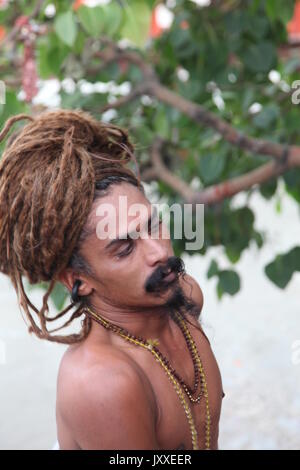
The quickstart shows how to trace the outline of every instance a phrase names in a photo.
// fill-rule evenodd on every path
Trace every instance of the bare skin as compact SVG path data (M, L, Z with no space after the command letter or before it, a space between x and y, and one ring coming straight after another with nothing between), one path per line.
M88 337L81 343L69 346L62 359L58 375L56 413L58 438L60 449L154 449L192 449L189 425L178 396L162 367L146 349L130 344L113 332L108 331L92 319L92 328ZM164 307L166 299L171 295L175 285L180 285L183 291L201 310L203 305L203 294L197 282L188 274L175 280L160 297L144 291L145 282L157 267L165 264L174 253L170 241L160 238L155 240L147 239L134 240L134 249L130 255L120 259L115 256L126 247L126 239L111 252L106 253L107 240L100 240L96 236L86 241L83 252L96 274L91 278L66 271L61 274L61 281L71 290L75 279L81 278L80 295L90 295L94 311L135 335L159 340L159 349L185 381L192 387L194 379L193 363L183 335ZM222 383L220 371L211 347L197 320L186 311L187 316L194 326L188 325L200 355L206 375L211 417L211 449L217 449L222 396ZM127 194L130 203L146 200L134 187L125 183L115 187L108 196L101 198L101 202L116 203L116 198L121 194ZM199 448L204 448L205 407L203 398L198 405L189 402L197 429ZM91 223L95 222L95 212L91 212ZM123 227L118 226L119 233L124 233ZM101 270L97 261L98 255L101 260Z

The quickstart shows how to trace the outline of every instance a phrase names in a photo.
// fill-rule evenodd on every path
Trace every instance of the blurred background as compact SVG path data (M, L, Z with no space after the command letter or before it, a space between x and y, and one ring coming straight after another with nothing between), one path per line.
M194 251L185 251L185 240L173 240L174 251L184 259L187 272L196 278L205 294L202 321L220 368L225 394L220 423L219 449L300 449L300 330L299 312L300 262L300 137L298 133L300 92L300 2L285 0L165 0L134 0L18 1L0 0L0 122L1 130L9 117L22 112L34 115L51 108L78 108L91 112L97 119L111 122L128 128L136 147L136 155L145 188L153 202L197 202L205 204L204 247ZM57 370L66 346L39 340L29 335L10 280L0 274L0 449L51 449L56 441L55 402ZM59 284L50 299L53 314L69 302L68 294ZM28 295L35 305L40 305L45 285L27 285ZM6 141L0 143L1 156Z

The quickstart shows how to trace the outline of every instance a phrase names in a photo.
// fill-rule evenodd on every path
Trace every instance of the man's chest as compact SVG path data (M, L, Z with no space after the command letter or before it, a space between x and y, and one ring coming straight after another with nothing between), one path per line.
M150 353L135 357L144 373L154 394L158 415L156 429L157 439L162 449L175 449L179 448L192 449L191 429L187 415L179 395L165 369L160 362L156 361L154 356ZM201 380L205 382L208 395L208 404L203 395L200 399L200 403L192 403L185 392L183 396L191 411L198 436L198 448L205 448L205 429L209 415L210 421L210 447L216 449L218 445L218 428L220 416L222 399L222 381L220 371L215 357L209 343L202 333L190 327L193 338L199 354L204 374L202 376ZM170 365L181 379L191 388L193 388L195 377L192 357L183 335L174 346L169 354L161 347L162 355L168 360ZM196 391L200 392L200 382ZM197 396L196 392L193 396Z

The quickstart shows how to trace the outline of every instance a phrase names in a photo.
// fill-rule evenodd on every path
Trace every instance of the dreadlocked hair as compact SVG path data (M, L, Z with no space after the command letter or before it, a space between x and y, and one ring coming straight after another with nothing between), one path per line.
M133 159L137 167L133 146L125 130L109 123L99 122L88 113L81 110L68 110L58 109L45 112L36 117L23 114L16 115L7 120L0 134L0 142L4 139L14 124L18 121L26 119L30 121L21 129L12 133L8 139L0 163L0 271L9 276L17 294L19 306L24 312L29 323L28 330L39 338L55 342L69 344L81 341L88 336L91 326L91 320L87 315L81 322L81 332L64 336L50 334L66 327L76 318L82 315L84 301L80 303L67 321L60 327L48 331L47 323L59 319L75 306L73 302L55 316L49 316L48 299L58 279L58 275L65 267L74 267L79 271L85 271L88 267L79 253L80 243L89 234L84 228L94 200L105 192L110 184L125 181L135 185L143 191L138 170L138 177L125 165ZM25 293L22 276L26 277L30 284L48 282L49 286L43 297L41 309L36 308Z

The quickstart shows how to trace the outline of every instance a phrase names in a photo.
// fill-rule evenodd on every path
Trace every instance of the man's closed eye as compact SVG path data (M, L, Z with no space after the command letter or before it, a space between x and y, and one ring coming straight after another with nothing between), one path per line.
M132 240L131 243L128 244L127 247L116 255L117 259L127 256L132 252L134 248L134 244ZM162 223L162 220L158 220L158 221L154 227L152 227L152 231L153 230L155 234L159 229ZM149 227L149 231L151 234L151 224Z
M127 256L132 252L134 247L133 244L134 243L129 243L126 248L127 249L125 249L117 254L116 257L119 258Z

